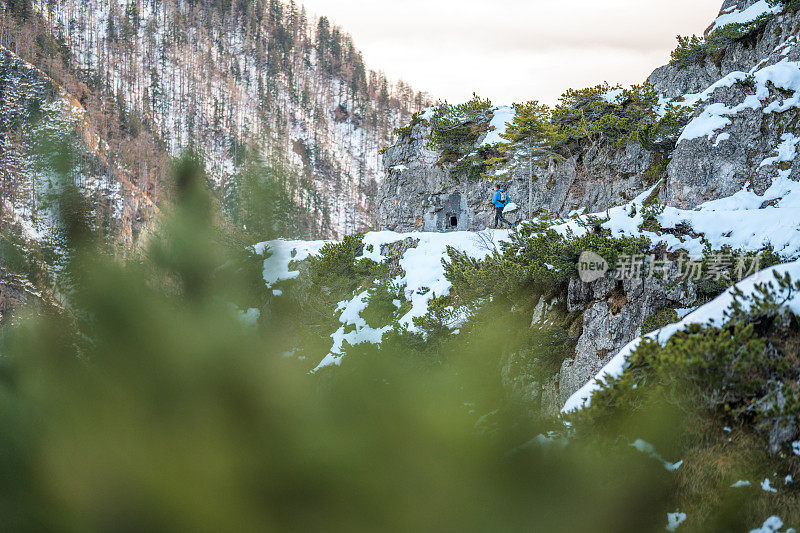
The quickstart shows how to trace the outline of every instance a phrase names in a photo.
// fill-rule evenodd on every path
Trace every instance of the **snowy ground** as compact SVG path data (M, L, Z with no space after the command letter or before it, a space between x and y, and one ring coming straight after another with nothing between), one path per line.
M616 236L646 236L653 242L662 242L674 250L683 249L692 255L701 255L706 243L716 250L726 245L735 250L757 251L771 245L776 253L788 260L800 258L800 183L790 179L791 170L777 170L771 185L761 196L745 188L732 196L707 202L693 210L665 207L656 218L665 232L661 234L638 229L645 219L644 201L654 189L646 191L628 204L612 208L607 212L590 215L601 219L609 219L603 224ZM778 162L794 160L797 152L796 146L800 138L786 133L782 142L775 150L776 155L765 159L761 166L773 165ZM568 228L576 235L581 235L587 231L578 221L587 219L587 215L555 227L558 232L566 233ZM680 224L688 224L699 237L676 237L668 231ZM773 205L761 208L767 201Z
M757 251L768 245L788 261L800 258L800 183L791 180L787 171L779 171L770 188L761 196L745 189L729 197L709 202L692 211L668 207L656 216L663 228L672 228L681 223L688 224L699 237L677 237L667 232L660 234L638 229L645 219L643 203L652 191L646 191L629 203L592 216L605 219L604 225L616 236L647 236L653 243L662 242L672 249L683 249L699 257L707 243L716 249L729 244L734 250ZM418 240L418 245L406 250L399 262L405 274L392 281L403 290L411 309L396 322L373 329L360 315L369 306L370 292L364 291L339 304L336 309L341 325L332 335L332 347L314 371L340 363L347 347L363 343L379 344L385 334L396 326L416 333L414 319L425 316L432 298L449 294L451 285L445 276L442 264L448 245L477 259L485 258L509 237L510 230L486 230L482 232L426 233L422 232L400 233L384 231L366 233L364 257L380 263L388 259L381 254L382 246L409 239ZM264 280L271 287L279 281L296 278L300 273L289 266L316 254L328 241L279 241L259 244L255 248L259 254L268 249L272 252L264 264ZM730 302L729 291L717 300L685 316L681 322L661 332L663 342L677 330L690 324L719 318ZM582 389L564 407L570 411L586 402L602 377L621 373L627 356L639 340L621 352L597 378ZM795 158L797 138L786 134L774 157L764 160L766 164ZM580 221L593 215L582 215L552 227L560 232L580 235L587 231ZM740 286L750 291L756 282L771 278L771 274L766 272ZM795 278L800 276L800 262L775 268L789 269ZM767 200L774 201L772 207L760 208Z
M446 279L442 262L446 257L448 247L452 247L476 259L482 259L498 248L501 242L508 239L511 230L487 230L477 233L468 232L434 233L416 232L400 233L385 231L367 233L364 238L364 253L362 257L381 263L388 259L381 254L382 246L410 239L419 241L417 245L407 250L398 262L405 275L393 279L393 283L403 290L405 300L410 303L410 310L395 322L379 328L371 328L360 315L369 306L370 292L364 291L354 295L352 299L340 302L335 311L339 316L341 327L331 335L332 341L331 349L314 370L340 364L346 347L364 343L380 344L385 333L396 327L415 332L414 318L426 316L431 299L448 295L452 284ZM254 248L257 253L272 252L264 264L264 279L269 287L282 280L292 279L299 276L299 271L291 269L291 265L318 253L327 241L289 241L279 240L259 244Z
M671 228L680 223L688 223L701 238L679 238L669 234L658 234L637 229L644 219L642 203L649 193L645 192L629 204L611 209L605 226L611 229L614 235L646 235L653 242L663 242L673 249L685 249L691 254L701 255L705 239L715 250L726 244L735 250L758 251L769 245L786 260L797 260L800 256L800 183L789 179L789 169L778 173L769 189L761 196L745 189L729 197L708 202L693 210L684 210L668 207L657 217L663 228ZM664 344L675 333L692 324L705 324L713 320L720 324L733 299L731 289L713 301L687 315L679 322L647 336ZM642 342L641 338L629 344L590 382L569 399L563 410L568 412L588 404L591 394L599 388L599 383L605 378L619 376L624 369L627 357ZM800 260L768 269L735 285L746 294L752 293L757 283L772 282L774 273L790 273L793 279L800 279ZM777 155L766 160L762 165L795 159L798 139L788 133L776 151ZM577 235L587 231L574 220L556 228L565 233L568 227ZM800 313L800 299L786 303L796 313ZM775 199L774 206L761 209L761 204Z

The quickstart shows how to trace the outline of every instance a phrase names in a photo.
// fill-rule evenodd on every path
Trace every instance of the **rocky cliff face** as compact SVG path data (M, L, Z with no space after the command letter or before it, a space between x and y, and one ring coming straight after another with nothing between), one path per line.
M760 194L770 186L778 165L790 167L792 177L797 176L797 162L777 161L767 165L760 164L780 150L786 134L794 133L799 114L792 95L778 89L774 83L789 71L796 71L800 50L796 46L799 15L787 11L779 13L759 31L710 54L697 63L683 68L671 65L658 68L648 80L661 93L663 101L697 107L691 122L678 138L669 139L654 152L633 141L623 147L608 147L592 141L564 148L565 160L552 162L547 169L537 169L530 196L527 168L518 168L504 184L523 213L547 212L556 215L566 215L578 209L596 213L635 197L664 176L659 199L666 205L690 209L708 200L730 196L747 185ZM441 164L441 154L429 149L430 123L420 119L383 154L387 177L379 190L379 222L382 227L403 230L485 229L491 217L488 201L491 184L452 171L452 165ZM747 0L724 2L722 14L744 10L756 2ZM456 228L447 223L449 212L459 211L461 220ZM662 176L652 170L661 157L669 163Z
M785 83L785 76L795 76L800 55L796 40L800 18L797 13L785 12L777 14L756 36L736 42L698 64L682 68L669 65L657 69L649 79L668 98L684 98L699 103L693 123L688 126L671 155L666 184L661 190L660 200L667 205L692 208L706 201L729 196L747 186L759 194L768 188L779 173L790 170L789 175L795 181L800 174L797 160L768 159L786 148L787 134L794 147L798 113L792 89L778 88ZM735 2L727 1L723 7L723 13L736 9L743 9L755 3L751 1Z
M555 318L552 310L564 303L570 313L580 313L578 338L574 355L563 362L559 371L542 383L541 376L527 368L528 355L525 351L508 353L503 371L505 387L521 401L534 403L546 416L557 415L569 398L595 376L626 345L643 334L642 325L651 314L667 308L693 308L698 304L695 285L690 281L676 279L675 275L670 279L630 279L622 280L606 277L591 283L583 283L575 278L571 281L564 302L542 298L532 317L531 328L546 325Z
M157 208L147 195L121 173L112 176L111 170L112 158L109 147L86 120L86 111L78 100L45 73L8 50L0 47L0 138L3 148L0 158L0 172L2 176L2 213L6 220L24 227L28 237L44 242L57 239L58 229L53 227L52 206L47 202L53 191L48 185L53 179L40 165L47 155L46 141L57 142L56 136L78 140L75 148L79 150L77 166L71 169L76 183L89 200L93 217L99 225L107 226L109 236L124 248L131 248L134 238Z
M378 222L381 227L401 231L421 230L430 231L481 230L493 223L493 209L490 204L494 181L470 180L467 176L453 171L452 164L440 164L441 154L429 148L430 126L427 120L421 120L413 126L410 133L402 136L382 156L387 175L379 190ZM657 155L634 143L610 151L598 144L589 143L573 152L563 161L553 161L548 169L536 169L533 182L532 205L529 201L528 171L524 168L517 169L512 176L499 182L506 188L512 201L522 209L512 217L545 212L565 216L574 211L583 209L593 212L630 200L647 187L651 179L645 172L654 165ZM457 221L455 225L450 222L454 215Z
M696 288L690 280L676 280L674 276L670 279L626 279L620 281L607 277L589 284L574 279L570 282L567 299L568 310L582 312L583 330L576 347L575 356L563 362L560 372L548 386L550 402L544 402L544 409L549 414L556 414L570 397L600 371L624 346L643 334L642 325L651 314L666 308L683 308L690 309L697 306Z
M692 210L707 201L752 194L755 209L770 209L789 193L775 190L784 180L799 181L800 162L796 159L800 113L800 50L797 46L800 13L754 0L725 0L720 17L710 29L745 12L765 13L767 22L759 28L703 55L691 65L660 67L648 79L660 94L661 106L670 103L691 110L678 131L655 147L633 142L619 148L588 140L564 148L564 159L537 171L530 191L525 167L517 170L503 184L524 215L529 212L565 216L577 210L600 213L630 200L657 184L654 194L662 206ZM383 155L387 176L380 190L379 223L385 228L399 230L451 231L458 229L479 230L490 225L490 181L470 180L442 161L442 155L429 147L430 123L420 116ZM694 307L698 302L695 287L690 284L670 284L657 280L620 282L606 278L588 285L575 279L570 283L567 297L569 310L583 313L582 330L574 357L567 360L551 382L527 388L541 394L545 411L556 412L568 397L585 384L621 348L641 334L642 323L653 312L666 307ZM524 377L517 376L511 387L526 388ZM515 367L519 354L509 355L509 365ZM756 199L768 189L775 193Z

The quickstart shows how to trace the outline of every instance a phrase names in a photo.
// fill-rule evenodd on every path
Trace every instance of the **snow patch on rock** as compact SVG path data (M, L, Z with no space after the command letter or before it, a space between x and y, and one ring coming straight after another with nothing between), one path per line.
M303 261L313 255L318 254L322 247L331 242L323 240L315 241L289 240L278 239L257 244L253 248L256 254L270 253L269 257L264 261L263 276L268 288L280 281L297 278L301 272L289 269L290 263Z
M709 30L711 32L731 24L745 24L754 21L759 17L766 14L776 14L782 11L781 5L772 5L766 0L760 0L745 9L735 9L731 11L723 13L716 19Z

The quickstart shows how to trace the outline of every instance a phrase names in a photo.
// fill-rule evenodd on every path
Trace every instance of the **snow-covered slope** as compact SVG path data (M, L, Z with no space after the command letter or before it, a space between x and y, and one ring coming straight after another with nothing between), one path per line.
M349 37L325 18L310 21L301 6L274 1L243 4L236 10L215 2L164 2L153 0L66 0L59 2L36 0L32 3L73 55L74 68L99 90L107 91L135 127L137 123L152 128L173 155L191 145L201 148L210 174L222 186L235 174L248 144L289 159L302 177L293 192L300 204L310 212L320 235L344 235L373 226L374 208L372 193L382 176L377 150L387 144L392 129L409 118L410 114L427 99L404 84L391 85L382 74L366 70L364 63Z
M567 222L551 221L552 228L568 238L579 237L587 233L587 220L597 219L617 237L645 237L669 250L684 250L692 257L702 259L704 250L726 247L740 252L758 252L769 246L787 261L800 258L800 184L782 173L762 196L747 190L702 205L695 209L666 208L654 215L662 229L651 231L642 228L647 210L643 204L657 185L626 204L603 212L587 215L577 215ZM500 243L509 240L510 230L486 230L481 232L456 232L442 233L416 232L398 233L389 231L371 232L364 235L364 258L381 263L391 260L397 261L403 274L391 280L404 291L404 301L409 303L404 312L385 324L369 326L360 315L370 303L371 291L356 291L351 299L340 302L335 312L340 317L341 327L331 332L332 344L330 352L320 361L315 370L341 363L347 347L363 343L380 344L384 334L396 328L416 333L414 319L426 316L433 298L448 295L452 284L446 277L442 262L447 256L447 248L452 247L476 259L482 259L499 248ZM268 251L272 254L264 263L264 278L270 286L278 281L297 277L300 272L289 268L290 263L295 265L319 251L326 241L274 241L256 246L259 253ZM716 315L728 307L730 291L714 302L690 314L680 323L684 326ZM766 271L742 284L738 288L751 289L756 282L771 279L772 270L799 274L796 263ZM631 342L617 357L615 352L609 355L610 362L600 375L620 370L625 357L639 341ZM584 400L597 385L593 380L569 401L568 406ZM404 243L397 257L388 257L387 245ZM690 229L691 235L671 233L677 225ZM639 323L623 334L635 336ZM457 333L461 321L455 320L450 326ZM772 207L760 208L765 201L774 201ZM454 309L454 317L464 311ZM589 325L593 319L591 314L587 314Z
M448 295L452 285L445 275L443 261L447 256L448 246L466 254L475 259L482 259L497 249L502 242L508 239L510 230L487 230L480 233L463 232L445 233L414 232L400 233L385 231L365 233L363 240L363 254L354 260L367 259L383 264L390 258L381 251L392 245L405 242L409 243L398 257L391 258L398 263L401 274L389 280L403 292L403 300L408 303L407 310L380 327L372 327L361 317L361 313L368 307L372 294L370 290L356 292L351 299L340 301L335 310L341 325L336 331L331 332L332 344L330 351L313 370L316 371L329 366L340 365L347 347L365 343L380 344L384 334L395 328L411 332L418 332L413 319L421 318L428 313L430 303L434 298ZM280 281L297 278L301 271L291 269L289 265L295 265L318 253L327 241L289 241L280 240L261 243L255 247L256 252L269 254L264 263L264 278L269 287ZM459 326L459 321L455 320L449 326L455 331ZM402 301L396 300L395 304L400 310Z

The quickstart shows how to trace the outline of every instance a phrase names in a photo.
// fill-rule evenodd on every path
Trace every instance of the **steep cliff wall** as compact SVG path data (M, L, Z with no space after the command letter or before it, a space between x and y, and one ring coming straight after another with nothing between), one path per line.
M132 246L134 236L157 209L152 200L121 173L111 176L110 169L109 147L86 121L86 112L77 99L56 83L45 73L4 48L0 48L0 135L3 145L1 160L3 209L20 224L24 224L30 233L45 241L56 237L58 229L48 226L52 221L46 199L54 192L45 184L53 179L41 165L48 155L46 142L57 142L64 139L77 140L76 167L69 170L76 184L88 197L97 223L108 228L107 234L124 248Z
M45 73L6 49L0 46L0 237L2 241L0 273L0 320L30 297L38 298L53 288L48 270L60 268L65 260L62 223L58 213L58 191L63 189L61 180L68 179L85 196L90 216L99 231L122 253L130 252L136 236L142 232L158 209L152 200L134 184L126 170L114 167L117 160L111 153L111 148L93 129L80 102ZM69 167L56 174L53 168L68 161L53 161L53 150L70 140Z
M390 147L382 154L386 177L379 190L378 222L380 227L400 231L422 230L427 231L478 230L488 227L493 221L493 208L489 205L495 180L471 179L466 173L453 170L453 163L441 163L442 154L429 147L430 125L426 119L420 119ZM499 181L507 190L511 199L522 209L509 218L514 219L532 214L547 213L565 216L576 210L600 211L611 205L616 205L632 199L653 181L646 173L654 165L657 155L634 143L606 151L600 143L587 142L585 146L573 146L569 148L563 161L554 161L545 169L535 168L532 195L533 203L529 203L528 169L520 167L509 177ZM456 214L459 221L455 226L449 223L450 213Z
M688 208L693 208L707 201L732 195L746 186L761 195L779 174L795 180L800 176L800 163L786 151L797 144L798 102L794 94L798 87L797 76L800 53L797 43L800 15L786 11L778 14L753 36L733 43L696 64L681 68L671 65L664 66L654 72L650 80L666 97L682 99L697 106L693 121L683 131L668 168L666 186L661 189L660 200L667 205ZM723 12L746 7L756 2L747 1L738 3L726 2Z

